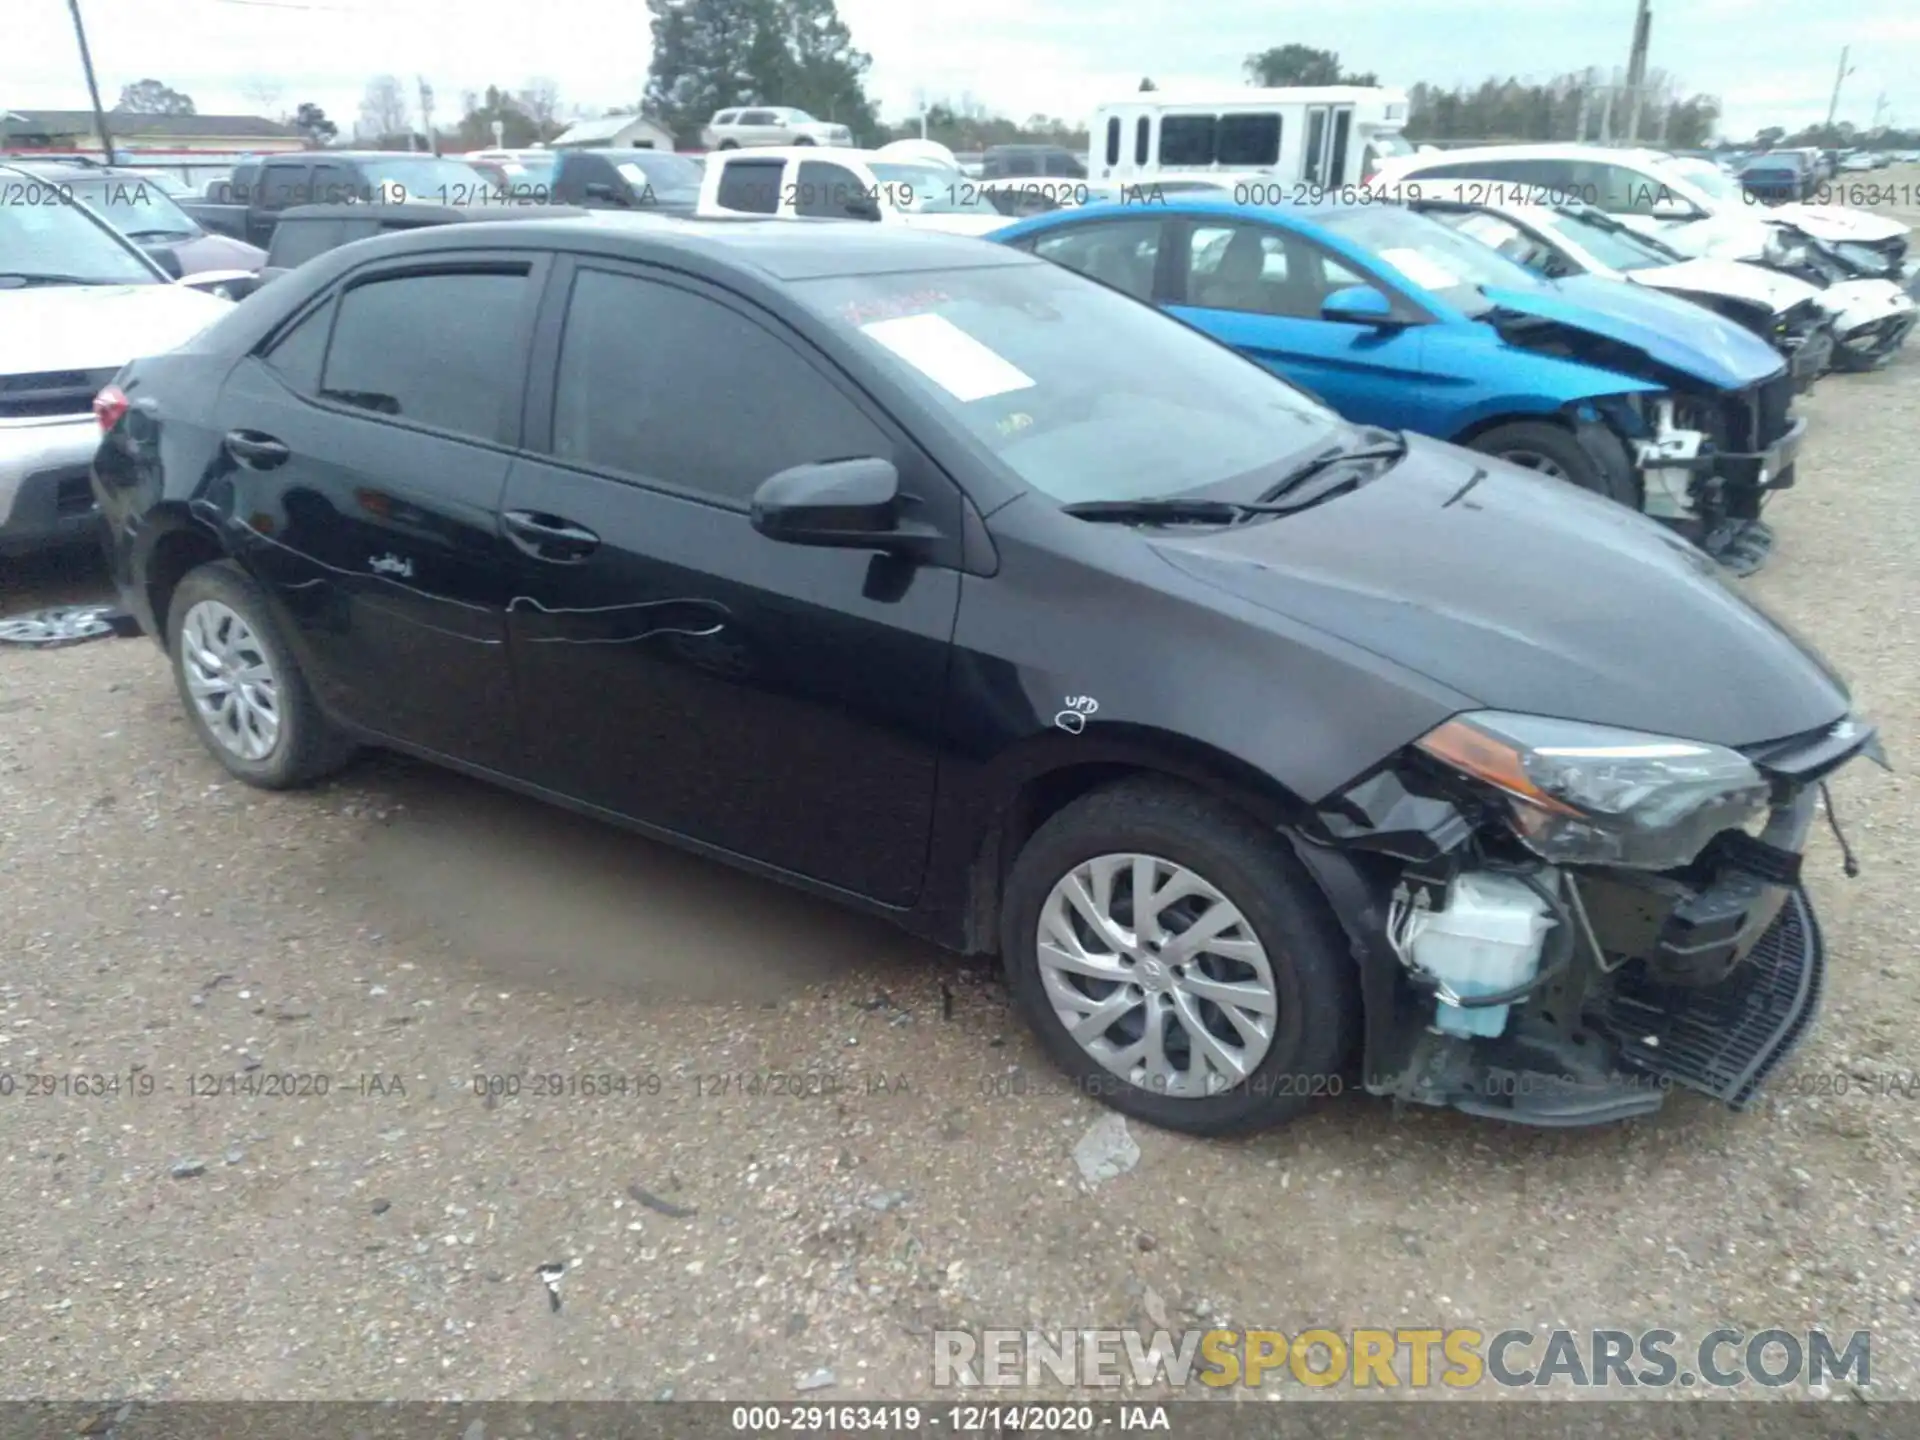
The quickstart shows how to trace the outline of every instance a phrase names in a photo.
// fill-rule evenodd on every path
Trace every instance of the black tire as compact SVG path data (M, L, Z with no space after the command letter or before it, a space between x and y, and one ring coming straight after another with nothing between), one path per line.
M303 786L340 769L353 758L357 747L332 727L319 710L269 605L252 579L235 562L224 560L199 566L181 580L168 605L167 640L176 686L190 720L208 750L234 777L261 789L278 790ZM188 682L182 633L190 610L201 601L216 601L233 611L253 633L256 647L271 669L278 688L279 730L271 750L258 760L238 755L217 739L193 699Z
M727 151L739 148L738 143L731 140L727 140L720 143L717 148L720 151Z
M1088 1093L1130 1116L1161 1127L1203 1136L1242 1134L1275 1127L1297 1117L1319 1097L1342 1093L1362 1017L1356 971L1338 923L1320 892L1282 838L1221 801L1178 783L1147 779L1122 782L1078 799L1044 824L1023 847L1008 879L1001 914L1001 950L1010 988L1050 1058ZM1040 973L1038 931L1042 909L1055 884L1077 866L1103 853L1148 853L1195 871L1236 906L1267 953L1280 1003L1270 1048L1249 1079L1233 1089L1203 1098L1180 1098L1134 1083L1108 1070L1072 1038L1047 997Z
M810 137L802 137L795 138L793 143L797 146L814 146L817 142Z
M1561 426L1540 421L1519 421L1496 426L1471 439L1470 448L1502 459L1536 455L1554 464L1572 484L1639 511L1642 500L1629 468L1614 474L1591 455L1572 432Z
M1899 344L1887 345L1883 343L1866 349L1857 348L1835 341L1830 362L1830 371L1837 373L1868 373L1883 367L1899 349Z

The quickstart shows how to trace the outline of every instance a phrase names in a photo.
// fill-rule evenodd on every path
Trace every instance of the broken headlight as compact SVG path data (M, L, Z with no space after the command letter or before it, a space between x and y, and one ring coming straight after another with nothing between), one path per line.
M1663 871L1685 865L1720 831L1743 827L1768 811L1771 787L1746 757L1720 746L1571 721L1482 710L1452 718L1415 743L1424 754L1499 794L1507 805L1515 834L1528 849L1553 864L1594 864Z

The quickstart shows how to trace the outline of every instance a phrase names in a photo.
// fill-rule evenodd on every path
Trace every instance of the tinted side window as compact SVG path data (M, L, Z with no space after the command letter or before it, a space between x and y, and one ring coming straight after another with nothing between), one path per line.
M304 203L307 180L311 167L306 161L287 164L269 163L262 168L260 179L250 203L264 209L277 210Z
M718 126L730 125L735 123L737 112L729 110L721 112L715 116L711 123Z
M596 270L581 270L574 281L556 380L553 452L560 458L743 506L763 481L784 468L808 462L873 455L892 458L893 444L805 356L744 315L711 299L658 282Z
M1265 166L1277 163L1281 136L1281 117L1276 114L1237 114L1222 116L1219 123L1217 158L1222 165L1251 166Z
M275 228L270 243L267 265L279 268L291 268L342 244L342 222L338 220L294 218L281 221Z
M303 394L313 395L319 392L322 363L326 350L334 309L333 303L329 301L303 317L277 339L262 358L288 385Z
M357 172L346 166L321 162L314 166L308 181L308 203L325 204L349 203L373 198L370 187L363 182Z
M1214 160L1217 116L1171 115L1163 118L1160 127L1160 163L1167 165L1204 165Z
M1052 177L1085 178L1085 169L1077 159L1070 154L1050 152L1046 155L1043 168L1046 175Z
M724 163L717 193L717 203L721 209L754 214L774 214L778 210L784 162L777 160L743 160Z
M1163 224L1159 219L1134 219L1076 226L1040 238L1033 248L1035 255L1069 268L1142 301L1151 301Z
M755 110L742 113L739 123L746 125L764 126L778 123L777 118L771 111Z
M1148 161L1150 153L1150 117L1142 116L1136 122L1134 152L1135 164L1144 166Z
M819 161L805 161L798 167L794 198L795 214L803 216L844 219L849 217L848 204L867 197L869 189L854 172L840 165Z
M1121 120L1117 117L1111 117L1107 123L1106 136L1106 162L1109 166L1116 165L1119 160L1121 135Z
M1338 289L1371 283L1322 250L1297 236L1254 224L1197 225L1191 234L1186 302L1194 306L1301 319L1318 319L1325 298Z
M521 309L530 283L524 272L459 272L394 276L357 285L342 295L319 391L323 398L476 438L498 440L510 399L511 358L520 344Z

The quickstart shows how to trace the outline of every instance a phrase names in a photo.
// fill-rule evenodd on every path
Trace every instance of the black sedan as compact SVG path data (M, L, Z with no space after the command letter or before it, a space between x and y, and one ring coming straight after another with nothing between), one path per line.
M215 272L254 272L265 262L263 249L225 235L212 234L182 210L176 200L150 176L139 172L98 168L69 170L44 172L42 177L101 215L106 221L147 252L175 278Z
M1006 247L885 227L676 221L602 215L393 234L323 255L250 298L183 350L131 364L98 400L105 435L93 471L122 598L169 655L186 710L219 763L255 786L298 786L374 744L428 758L878 913L959 952L997 953L1046 1049L1087 1091L1155 1124L1212 1134L1276 1123L1359 1077L1369 1092L1556 1125L1644 1113L1678 1082L1743 1105L1809 1024L1825 961L1798 869L1821 778L1878 743L1822 659L1736 592L1701 552L1632 511L1451 445L1354 426L1228 348L1105 287Z

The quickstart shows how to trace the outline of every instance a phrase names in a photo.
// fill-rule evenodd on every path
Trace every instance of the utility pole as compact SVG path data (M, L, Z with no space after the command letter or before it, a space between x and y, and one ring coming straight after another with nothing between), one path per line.
M1638 0L1637 10L1626 82L1628 90L1627 144L1635 144L1638 139L1649 45L1651 19L1650 0Z
M426 138L429 152L438 155L438 138L433 127L433 90L423 76L417 76L417 82L423 129Z
M1593 90L1596 83L1596 73L1593 67L1588 67L1583 76L1579 96L1573 139L1575 143L1583 144L1587 141L1589 130L1589 120Z
M1826 127L1830 132L1834 125L1843 81L1853 71L1847 64L1850 48L1843 46L1826 122Z
M97 133L101 143L106 162L111 165L115 158L113 141L107 124L106 113L102 105L82 19L77 0L68 0L93 109Z

